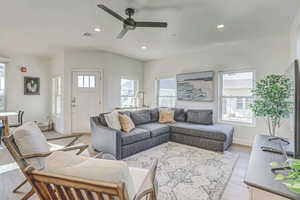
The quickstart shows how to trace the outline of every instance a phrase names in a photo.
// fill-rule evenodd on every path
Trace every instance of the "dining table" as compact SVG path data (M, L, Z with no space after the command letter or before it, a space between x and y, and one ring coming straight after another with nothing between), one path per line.
M3 126L4 124L4 129L3 136L9 136L9 126L8 119L9 117L18 116L18 113L16 112L0 112L0 121L1 119Z

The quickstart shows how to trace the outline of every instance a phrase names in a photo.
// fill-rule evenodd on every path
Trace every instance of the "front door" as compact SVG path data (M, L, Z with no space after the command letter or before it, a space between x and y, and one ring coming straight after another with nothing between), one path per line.
M72 73L72 97L71 101L72 111L72 133L79 133L90 132L89 118L98 114L101 112L101 72L99 71L77 71Z

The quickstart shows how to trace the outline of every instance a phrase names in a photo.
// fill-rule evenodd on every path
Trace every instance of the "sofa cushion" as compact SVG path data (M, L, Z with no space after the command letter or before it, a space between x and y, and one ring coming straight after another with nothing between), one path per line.
M131 144L137 142L151 137L150 131L146 130L147 129L136 128L134 129L129 133L124 133L121 135L122 139L122 144L125 145Z
M147 124L139 125L138 128L145 129L151 132L151 136L153 137L161 135L169 132L170 128L169 129L169 125L165 124L157 123L149 123Z
M153 108L155 109L150 109L151 121L152 122L157 122L159 119L159 109L157 108Z
M173 109L175 113L174 114L174 119L175 121L179 121L184 122L186 119L186 114L183 108L172 108L172 111Z
M99 121L101 125L102 125L106 127L108 126L106 121L105 118L105 114L109 114L107 113L101 113L98 118Z
M151 121L151 117L150 110L139 110L141 111L137 111L131 112L131 118L136 126L137 125L148 123Z
M213 124L213 111L211 110L188 110L187 113L187 122L193 123L200 124L210 125Z
M234 130L232 126L223 124L203 125L199 124L195 124L183 122L178 122L174 124L170 124L170 128L171 132L194 136L197 137L201 137L209 139L221 141L223 142L227 140L227 138L231 137L233 133Z

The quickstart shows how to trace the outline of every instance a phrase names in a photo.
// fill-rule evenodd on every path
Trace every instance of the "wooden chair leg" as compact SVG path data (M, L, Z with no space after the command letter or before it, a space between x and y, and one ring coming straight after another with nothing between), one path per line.
M20 188L27 182L27 179L26 179L12 191L14 192L12 193L17 193Z
M31 197L32 197L35 192L33 188L28 192L28 193L21 198L21 200L27 200Z

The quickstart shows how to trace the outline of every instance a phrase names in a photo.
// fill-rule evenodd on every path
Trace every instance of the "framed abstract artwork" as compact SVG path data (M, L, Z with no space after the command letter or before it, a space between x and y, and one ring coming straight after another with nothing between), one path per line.
M24 95L40 95L40 78L38 77L24 77Z
M199 72L193 73L179 74L176 76L177 82L177 100L180 101L185 101L206 102L210 102L214 101L214 71L207 71L205 72Z

